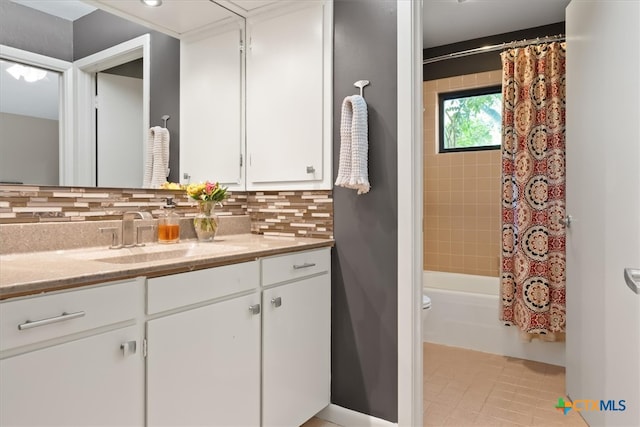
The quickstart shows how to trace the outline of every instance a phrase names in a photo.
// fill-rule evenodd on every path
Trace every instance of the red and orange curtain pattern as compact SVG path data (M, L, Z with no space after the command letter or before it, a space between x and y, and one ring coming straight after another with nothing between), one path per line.
M508 50L501 54L503 69L503 89L502 199L501 318L505 324L518 326L522 332L550 340L564 335L566 323L565 272L566 232L560 220L565 217L565 43L549 43Z

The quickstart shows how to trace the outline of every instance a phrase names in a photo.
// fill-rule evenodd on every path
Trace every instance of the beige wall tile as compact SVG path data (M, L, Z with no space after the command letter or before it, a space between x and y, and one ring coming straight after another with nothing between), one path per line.
M494 71L425 82L423 88L425 109L424 120L424 154L425 158L424 187L425 210L424 227L425 232L424 263L425 269L498 276L500 242L501 152L497 150L457 153L437 153L437 97L439 92L501 84L501 70Z

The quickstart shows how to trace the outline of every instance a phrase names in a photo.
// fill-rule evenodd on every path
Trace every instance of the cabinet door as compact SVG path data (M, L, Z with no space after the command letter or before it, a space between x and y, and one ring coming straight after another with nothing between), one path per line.
M180 155L180 166L181 178L185 174L189 176L185 181L198 182L208 180L216 180L234 190L244 190L244 180L242 168L244 145L242 111L243 107L242 33L243 29L234 24L225 30L196 39L181 40L181 76L180 99L181 116Z
M0 360L0 426L139 426L144 424L144 361L140 350L141 343L138 326L131 326ZM136 351L132 345L126 353L120 346L129 342L136 342Z
M260 412L260 315L252 313L248 307L259 303L259 294L251 294L150 321L147 325L148 352L147 363L147 421L149 426L255 426L259 424Z
M331 27L325 4L320 2L303 8L279 13L275 16L250 18L248 25L250 43L247 55L247 147L248 157L247 181L248 189L307 189L331 188L331 95Z
M268 289L263 292L263 426L289 426L300 425L330 403L330 276L326 274Z

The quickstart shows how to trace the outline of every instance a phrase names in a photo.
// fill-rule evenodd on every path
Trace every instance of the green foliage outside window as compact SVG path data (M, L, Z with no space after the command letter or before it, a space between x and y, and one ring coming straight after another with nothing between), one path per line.
M484 149L497 148L501 143L501 123L502 95L499 87L445 94L440 95L440 151Z

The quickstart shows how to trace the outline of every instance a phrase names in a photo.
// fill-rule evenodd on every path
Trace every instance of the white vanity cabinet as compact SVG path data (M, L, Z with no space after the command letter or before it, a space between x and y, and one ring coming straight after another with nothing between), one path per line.
M266 13L247 18L249 45L247 52L247 115L246 119L247 157L247 190L331 189L332 175L331 169L332 119L332 1L316 2L299 2L293 7L282 7Z
M148 280L148 314L160 313L161 317L153 318L147 322L148 353L147 358L147 426L203 425L210 426L257 426L260 422L260 345L261 327L259 281L259 261L238 264L161 277Z
M143 280L134 280L118 283L16 299L0 303L0 426L35 426L144 425L144 361L142 353L142 328L136 320L143 300Z
M218 426L299 426L330 403L330 248L264 258L255 261L149 279L147 287L147 426L197 425Z
M262 387L262 426L296 426L302 424L330 403L330 316L331 312L330 249L322 249L263 259L262 279L264 286L269 286L263 292Z
M0 426L46 425L69 426L109 425L125 426L169 426L188 425L225 426L295 426L303 423L330 403L330 247L268 257L251 261L145 279L129 280L8 300L0 303Z

